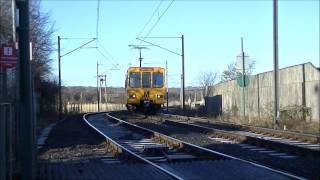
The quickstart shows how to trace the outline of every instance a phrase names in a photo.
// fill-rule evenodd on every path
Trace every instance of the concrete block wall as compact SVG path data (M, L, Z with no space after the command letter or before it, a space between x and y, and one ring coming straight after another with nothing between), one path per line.
M279 99L280 109L283 108L295 106L303 106L311 108L311 117L312 121L319 121L320 117L320 70L310 63L306 63L302 64L280 69L279 74ZM256 119L263 118L267 116L272 116L274 98L273 91L273 75L272 71L267 72L254 75L249 78L249 87L244 88L245 104L245 113L247 117ZM242 90L237 83L236 80L232 80L213 86L210 96L222 95L222 108L223 112L229 112L233 109L236 110L237 115L241 116L243 111L242 100Z

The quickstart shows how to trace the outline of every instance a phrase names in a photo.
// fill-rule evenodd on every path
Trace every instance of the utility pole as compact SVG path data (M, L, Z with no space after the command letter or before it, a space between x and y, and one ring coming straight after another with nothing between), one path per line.
M20 114L20 138L21 148L19 153L21 156L21 171L22 179L27 180L34 179L33 174L33 157L34 153L33 150L34 134L33 129L34 121L32 95L31 74L30 59L29 26L29 0L18 0L17 3L19 10L19 52L20 60L19 64L20 88Z
M245 104L246 106L245 99L245 92L244 94L245 90L246 83L245 80L245 56L243 48L243 39L241 36L241 45L242 61L242 85L243 83L242 90L242 99L243 119L245 119L245 108L246 110Z
M96 38L89 38L91 40L70 51L62 55L61 56L61 52L60 45L61 39L75 39L73 38L60 38L60 36L58 36L58 66L59 72L58 70L59 76L59 118L61 121L62 115L62 98L61 81L61 58L78 50L85 47L87 45L92 42L96 40ZM78 39L80 38L75 38ZM83 38L86 39L87 39L87 38Z
M166 62L166 98L167 96L166 101L166 111L168 114L168 104L169 100L168 87L168 72L167 59Z
M59 80L59 120L63 119L62 118L62 101L61 90L62 92L61 87L61 56L60 52L61 54L60 43L60 36L58 36L58 68L59 78L58 76Z
M278 71L278 0L273 0L273 51L274 55L273 62L274 66L273 75L274 95L274 129L279 129L279 103L278 98L279 100L278 88L279 84L278 73L279 69Z
M184 50L184 35L181 36L182 44L182 54L181 52L182 60L182 108L184 112L185 110L185 70L184 57L185 59Z

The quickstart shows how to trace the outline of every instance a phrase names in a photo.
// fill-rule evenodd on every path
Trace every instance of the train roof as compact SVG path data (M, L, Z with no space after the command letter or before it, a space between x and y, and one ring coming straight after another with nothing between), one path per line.
M128 71L138 71L136 72L143 71L160 71L158 70L163 71L164 71L164 68L162 67L140 67L142 68L138 67L130 67L129 66Z

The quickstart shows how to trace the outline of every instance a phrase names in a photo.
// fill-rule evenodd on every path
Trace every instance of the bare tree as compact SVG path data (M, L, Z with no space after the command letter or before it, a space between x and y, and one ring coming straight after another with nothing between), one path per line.
M12 39L12 25L10 17L11 17L11 2L9 1L4 1L0 0L0 43L6 43Z
M213 91L214 90L213 87L216 82L218 75L218 73L214 72L201 72L198 78L199 83L201 87L203 90L203 95L205 96L209 96Z
M231 80L237 79L241 73L237 70L236 65L236 63L231 63L230 65L229 63L227 70L224 70L222 73L221 78L221 82L225 82ZM255 61L251 61L249 64L248 70L246 70L246 74L249 75L251 75L255 67L255 63L256 63Z
M0 0L0 43L7 43L11 41L12 41L12 21L11 23L12 18L11 5L11 1L4 1Z
M241 73L237 72L236 65L235 63L231 63L230 65L229 63L227 70L224 70L222 73L221 78L221 82L223 82L236 79L240 74Z
M32 62L31 60L32 77L34 88L38 98L40 107L40 113L45 114L49 111L54 111L55 107L57 91L57 83L56 79L52 75L51 63L50 54L53 50L53 45L52 37L54 30L54 24L50 20L50 15L42 11L41 10L40 0L29 0L29 4L30 8L29 10L30 28L30 40L32 43ZM0 43L12 43L12 16L11 1L7 1L0 0ZM45 104L51 104L52 106L48 106Z
M50 22L50 15L40 10L40 0L30 0L30 40L32 43L32 53L33 59L32 64L33 76L36 86L41 84L41 81L47 80L46 81L50 80L51 72L51 65L52 59L50 59L50 54L53 50L52 36L54 32L54 24Z
M48 113L52 113L57 102L57 98L58 88L53 88L49 89L48 87L57 87L57 82L56 78L52 74L52 69L50 55L54 51L52 38L54 31L54 24L50 20L50 14L47 13L41 10L41 0L29 0L30 6L30 40L32 43L32 60L31 64L33 81L35 90L39 94L40 115L44 115ZM50 107L46 106L48 103L53 105Z

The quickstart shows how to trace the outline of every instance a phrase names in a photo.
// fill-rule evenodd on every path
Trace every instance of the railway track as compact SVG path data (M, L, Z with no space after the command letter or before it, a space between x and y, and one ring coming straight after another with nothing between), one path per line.
M54 128L45 144L43 144L43 147L38 149L38 159L37 164L36 179L43 180L47 179L50 180L86 180L90 179L94 180L115 179L170 179L170 177L159 172L147 164L139 162L136 158L129 158L117 154L111 144L107 144L105 137L95 131L84 122L82 115L80 119L78 117L70 118L67 121L59 123Z
M120 156L128 161L132 161L136 163L140 163L148 165L148 171L153 171L153 177L159 177L159 179L181 179L181 178L152 162L147 158L137 154L139 150L139 141L141 146L146 140L144 137L137 133L131 134L131 132L122 127L118 126L118 125L106 120L103 114L96 114L89 117L85 114L83 118L86 123L98 133L105 138L108 145L112 147L113 152L116 156ZM149 141L149 145L152 145L156 146L156 144Z
M168 114L159 114L161 117L166 118L174 119L178 121L184 121L196 123L204 123L213 125L218 128L227 129L238 129L246 131L250 131L255 132L260 134L264 134L272 136L285 138L289 139L293 139L304 142L308 142L314 144L320 143L320 137L318 133L318 135L312 134L302 133L291 131L276 130L268 128L255 126L238 124L233 123L229 122L225 122L217 121L205 118L201 118L184 116Z
M160 177L175 179L248 179L304 179L294 175L270 168L217 152L176 139L165 135L155 131L132 124L107 114L90 114L84 116L84 119L89 126L106 139L107 144L112 147L115 154L127 159L131 159L136 162L142 163L148 166L152 167L153 171L158 173Z
M277 150L273 149L256 139L255 141L251 141L251 138L246 139L242 137L242 140L237 136L240 140L219 136L211 130L206 129L196 128L184 124L180 125L176 125L173 123L169 123L165 120L172 120L172 118L161 117L157 116L150 116L146 117L139 114L127 112L118 112L112 114L131 123L163 133L169 136L219 152L233 156L270 167L311 179L319 179L320 175L320 164L319 166L320 156L301 156L296 153L287 153L288 150L277 147ZM226 127L230 130L235 131L235 129L231 127ZM175 121L183 121L180 119L175 119ZM258 142L256 144L252 143L256 141Z
M204 132L208 132L213 134L214 138L218 141L225 142L236 141L244 143L270 148L274 150L296 155L303 156L319 157L320 151L320 136L290 132L283 131L264 128L260 127L256 127L243 125L237 125L229 123L211 123L210 121L203 119L164 114L160 117L164 119L165 123L171 124L177 126L189 127L198 129ZM158 118L157 116L152 118Z

